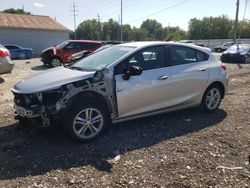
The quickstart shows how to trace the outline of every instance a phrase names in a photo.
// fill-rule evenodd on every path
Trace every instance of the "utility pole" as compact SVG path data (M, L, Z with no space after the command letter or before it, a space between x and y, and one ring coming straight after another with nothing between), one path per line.
M234 27L234 38L233 39L234 43L237 43L238 33L238 22L239 8L240 0L237 0L236 5L236 15Z
M101 19L99 13L97 13L97 18L99 30L99 35L100 33L99 37L99 41L102 37L102 30Z
M73 12L74 22L74 33L75 37L74 35L75 41L77 37L76 36L76 19L77 13L76 15L77 11L76 9L77 7L75 3L75 1L74 1L72 6L72 10L71 11Z
M123 40L123 30L122 32L123 26L123 0L121 0L121 18L120 31L121 43Z

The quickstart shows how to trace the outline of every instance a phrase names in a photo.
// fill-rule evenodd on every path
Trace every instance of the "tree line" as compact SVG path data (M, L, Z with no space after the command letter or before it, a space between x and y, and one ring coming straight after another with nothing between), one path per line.
M175 41L187 39L195 40L198 39L228 39L233 38L234 26L234 20L230 19L227 16L223 15L218 17L205 17L201 19L194 18L189 21L188 31L186 31L177 26L178 27L170 27L172 26L163 27L161 23L156 20L148 19L142 22L141 26L139 28L135 27L131 27L129 24L123 25L123 41L131 41L154 40L158 40ZM100 40L105 40L120 41L120 26L118 22L112 19L107 22L100 22L95 19L91 19L83 21L77 28L76 33L77 39ZM250 20L239 21L239 26L238 37L243 38L250 38ZM73 40L74 36L74 32L71 32L70 36Z
M139 28L135 27L131 27L129 24L123 25L122 29L123 31L123 41L132 41L153 40L157 40L176 41L186 39L196 40L197 39L228 39L233 38L234 28L234 20L230 19L227 16L223 15L218 17L205 17L201 19L194 18L189 21L188 31L186 31L177 26L178 27L169 27L171 26L164 27L156 20L148 19L142 22L141 26ZM95 19L89 19L80 23L77 28L75 32L76 32L77 39L95 40L116 41L120 41L120 25L116 20L110 19L106 22L101 22ZM250 20L245 20L239 22L238 38L250 38ZM24 14L29 15L32 13L27 12L22 9L15 9L11 8L3 11L3 12L17 14ZM74 40L75 33L72 31L70 31L70 38Z

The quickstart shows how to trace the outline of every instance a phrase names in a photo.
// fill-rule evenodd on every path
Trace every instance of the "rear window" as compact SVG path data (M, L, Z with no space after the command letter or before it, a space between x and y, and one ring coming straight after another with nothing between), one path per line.
M171 46L172 65L179 65L192 63L206 61L209 59L209 55L205 53L195 49L187 47L181 46Z

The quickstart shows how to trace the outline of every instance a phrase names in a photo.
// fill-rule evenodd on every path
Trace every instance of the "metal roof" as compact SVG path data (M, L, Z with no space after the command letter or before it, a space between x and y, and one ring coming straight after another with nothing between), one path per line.
M64 26L48 16L32 15L11 14L9 14L11 13L0 13L0 28L8 28L27 29L47 30L67 31L70 30Z

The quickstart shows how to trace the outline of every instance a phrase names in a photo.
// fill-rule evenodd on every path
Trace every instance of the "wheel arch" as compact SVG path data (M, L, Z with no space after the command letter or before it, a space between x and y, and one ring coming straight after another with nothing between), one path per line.
M225 94L225 87L223 83L219 81L215 81L211 83L207 86L207 87L204 93L205 94L208 89L213 86L215 86L219 87L222 93L222 100L224 98Z
M63 64L63 59L59 56L58 55L54 55L50 57L50 61L54 58L58 58Z
M85 91L81 92L74 96L70 101L68 106L70 106L74 104L74 102L76 102L77 100L77 102L82 100L83 101L87 101L92 103L92 102L97 104L101 104L104 108L108 110L109 114L110 113L113 111L111 105L111 104L108 98L97 92L93 91Z

